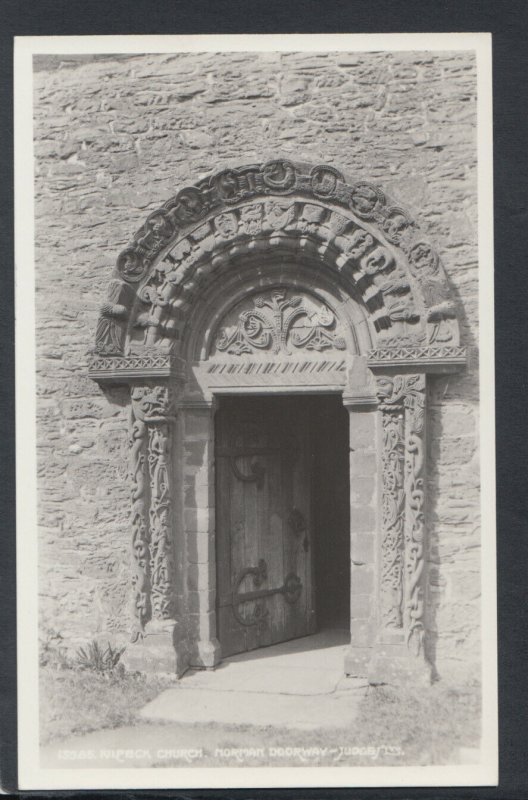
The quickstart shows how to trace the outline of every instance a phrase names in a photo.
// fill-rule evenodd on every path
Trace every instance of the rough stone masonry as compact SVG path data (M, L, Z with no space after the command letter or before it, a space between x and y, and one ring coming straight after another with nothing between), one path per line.
M457 302L463 344L473 353L467 370L460 375L440 376L430 381L428 476L430 504L427 576L428 638L440 673L474 671L479 661L480 566L478 428L478 375L476 364L478 294L476 174L475 62L471 53L245 53L35 57L34 87L38 437L40 607L42 632L59 632L72 648L92 638L125 642L128 635L129 499L126 480L127 404L124 389L104 394L86 376L87 354L93 345L97 317L116 256L150 213L181 187L226 166L264 161L282 156L333 165L358 179L377 183L414 216L440 253Z

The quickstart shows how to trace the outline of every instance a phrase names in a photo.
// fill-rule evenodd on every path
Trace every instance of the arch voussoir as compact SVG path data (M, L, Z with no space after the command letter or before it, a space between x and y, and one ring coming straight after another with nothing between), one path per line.
M114 358L154 347L170 351L178 340L187 315L191 314L196 299L213 276L246 258L254 262L259 257L316 260L350 288L351 295L363 304L377 338L370 359L389 362L395 358L395 348L407 348L408 356L423 352L441 368L440 360L459 366L464 360L453 298L439 256L406 211L389 201L382 189L364 181L347 183L338 169L323 165L311 166L278 159L271 163L225 170L179 192L151 215L118 257L98 326L93 356Z

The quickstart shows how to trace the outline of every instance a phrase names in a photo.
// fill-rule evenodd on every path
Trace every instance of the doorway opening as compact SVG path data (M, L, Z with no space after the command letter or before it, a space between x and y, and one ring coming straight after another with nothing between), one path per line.
M326 630L350 631L350 543L348 415L338 394L293 396L225 396L220 398L215 420L217 619L217 634L224 657L291 640Z

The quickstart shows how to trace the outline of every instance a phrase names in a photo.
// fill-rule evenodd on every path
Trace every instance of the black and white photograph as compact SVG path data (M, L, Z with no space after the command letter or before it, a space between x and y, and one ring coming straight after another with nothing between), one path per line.
M18 37L15 44L17 413L18 531L19 723L20 787L27 789L493 785L498 782L496 676L491 35L484 33L360 35Z

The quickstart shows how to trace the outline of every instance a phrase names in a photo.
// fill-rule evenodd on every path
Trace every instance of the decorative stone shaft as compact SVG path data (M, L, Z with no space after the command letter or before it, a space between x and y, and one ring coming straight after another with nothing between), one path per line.
M425 416L425 374L412 375L380 376L376 379L383 436L382 465L382 518L380 596L380 616L384 629L403 629L409 647L416 653L421 651L424 631L423 614L424 608L422 578L424 562L425 516L425 445L424 438Z
M152 615L150 592L150 556L148 514L149 492L147 469L147 425L135 416L132 408L130 414L130 427L129 446L131 494L132 507L131 513L133 565L132 576L133 602L132 612L136 622L136 626L132 636L132 641L136 640L141 634Z
M382 553L381 576L381 615L383 625L388 628L402 628L402 603L404 506L404 432L402 406L396 405L382 412L383 440L382 469L383 493L382 498Z
M405 400L405 425L406 429L405 450L405 625L408 645L417 655L422 650L424 633L424 604L422 575L424 568L425 522L425 403L426 379L424 374L408 376Z
M404 529L405 496L404 487L404 399L406 388L406 376L380 376L377 380L377 391L382 430L382 448L381 461L382 465L381 532L380 618L384 629L403 629L403 593Z
M174 418L174 401L171 386L158 384L135 386L131 389L132 410L131 429L132 520L135 567L133 575L134 609L136 620L136 629L133 640L142 635L149 620L171 620L175 617L174 600L174 582L173 521L171 495L172 481L171 456L172 422Z

